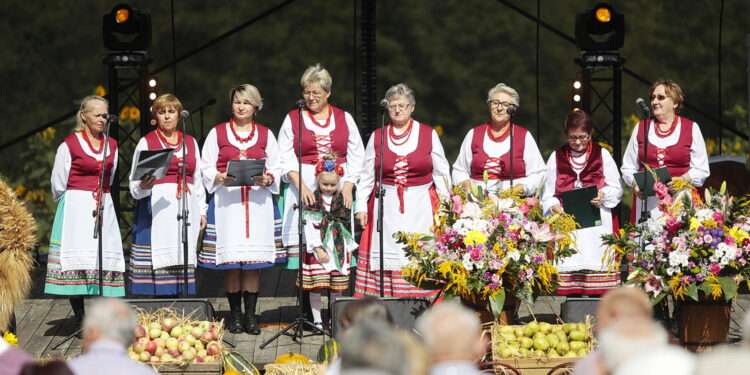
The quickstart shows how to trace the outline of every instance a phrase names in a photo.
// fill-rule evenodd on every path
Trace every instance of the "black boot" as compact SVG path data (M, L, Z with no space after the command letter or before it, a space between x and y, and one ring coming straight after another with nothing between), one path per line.
M248 291L245 291L241 294L243 295L245 310L243 317L243 323L245 327L245 332L252 335L258 335L262 332L258 324L257 319L255 314L258 295L260 293L256 292L252 293Z
M240 333L244 332L244 329L241 320L242 311L241 306L241 292L237 292L231 293L227 292L227 297L230 307L230 317L228 323L226 324L226 328L229 332L234 333Z
M76 332L78 330L77 337L81 338L81 332L80 332L85 314L84 300L82 296L77 296L73 297L69 297L69 302L72 308L72 313L73 311L76 327Z

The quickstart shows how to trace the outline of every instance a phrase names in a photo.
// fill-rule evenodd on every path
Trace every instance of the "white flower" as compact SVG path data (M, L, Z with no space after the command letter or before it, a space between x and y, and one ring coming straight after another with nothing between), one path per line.
M462 258L462 264L465 270L466 269L467 271L471 271L473 266L473 262L471 259L470 255L467 253L466 252Z
M715 255L721 251L721 255L719 261L722 266L728 265L727 264L736 260L736 254L737 252L735 248L722 242L718 244L716 253L713 255Z
M481 218L482 212L481 208L475 202L469 202L464 205L463 211L460 218L469 218L474 220L478 220Z
M500 211L506 211L513 207L515 203L513 199L508 198L504 198L497 201L497 206Z
M507 255L509 259L513 259L512 260L517 262L520 258L521 255L519 251L515 250L513 251L508 253Z
M695 216L700 222L703 222L713 217L713 210L705 208L704 208L697 210Z
M687 267L689 256L687 252L677 250L669 253L669 262L670 268L673 267L677 268L682 267Z

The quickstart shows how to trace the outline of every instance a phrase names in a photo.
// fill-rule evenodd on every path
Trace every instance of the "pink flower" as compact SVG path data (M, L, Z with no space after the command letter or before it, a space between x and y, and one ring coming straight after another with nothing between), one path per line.
M481 259L482 257L482 253L481 249L475 248L470 251L470 256L473 261L477 261Z
M722 213L717 211L718 212L714 212L712 216L715 222L716 221L720 226L723 222L723 217Z
M676 218L671 218L667 219L666 224L667 230L671 233L675 232L681 228L682 222Z
M718 275L721 270L721 265L717 263L712 263L709 267L709 272L710 272L715 275Z
M660 276L651 275L644 285L644 288L647 293L652 293L655 295L659 294L662 290L663 288L663 284Z
M508 214L504 213L502 213L497 216L497 217L500 222L508 222L510 218Z
M713 237L711 235L707 234L703 236L703 241L707 243L709 243L713 241Z
M660 200L664 200L664 198L669 196L669 191L666 185L665 185L659 181L654 182L654 190L656 194L656 195Z
M501 268L501 264L500 262L495 260L491 260L490 262L489 260L489 265L490 269L495 270L497 270Z
M525 204L531 207L538 206L539 204L539 202L537 198L533 197L526 198L525 203Z
M493 274L491 278L491 279L493 283L498 283L499 285L500 281L500 277L497 274Z
M460 196L456 195L454 195L450 197L453 203L452 207L452 211L456 213L456 215L460 216L463 211L463 203Z
M523 204L518 207L518 208L524 216L528 216L529 212L530 212L530 208L528 205L524 204Z

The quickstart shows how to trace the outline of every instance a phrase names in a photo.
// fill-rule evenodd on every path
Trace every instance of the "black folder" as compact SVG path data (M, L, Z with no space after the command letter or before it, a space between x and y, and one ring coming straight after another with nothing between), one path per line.
M561 194L561 197L565 212L574 216L576 221L582 228L586 228L601 225L601 216L599 208L590 203L592 199L596 198L598 194L598 190L596 186L587 187L566 191Z
M252 181L252 177L262 175L264 171L266 159L243 159L241 160L230 160L227 167L227 176L235 177L235 181L227 186L252 186L256 184Z
M653 188L655 181L653 176L650 171L646 170L647 171L640 171L633 174L634 179L640 190L647 196L654 196L655 192ZM666 184L671 181L671 177L667 168L668 167L661 167L653 169L653 171L656 174L658 178L662 183Z
M169 148L157 150L141 150L138 154L136 168L131 177L131 181L139 181L148 176L153 176L157 179L163 178L166 174L169 168L174 153L174 149Z

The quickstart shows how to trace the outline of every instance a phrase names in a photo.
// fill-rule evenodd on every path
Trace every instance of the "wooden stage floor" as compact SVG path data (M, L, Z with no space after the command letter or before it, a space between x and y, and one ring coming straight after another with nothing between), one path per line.
M264 364L273 362L276 357L292 351L315 359L319 347L324 341L323 336L305 336L301 344L286 336L282 336L264 349L260 349L259 345L279 331L297 316L296 297L294 287L295 271L276 269L262 271L261 290L257 312L261 317L262 334L257 336L245 334L226 334L227 338L237 344L236 349L262 370ZM50 347L74 331L73 315L67 299L43 294L44 268L34 270L35 284L30 298L16 307L18 345L36 357L47 358L51 357L66 358L76 356L82 349L80 340L75 337L55 350ZM197 273L198 298L206 298L213 306L219 318L227 318L229 308L222 285L222 274L218 271L199 269ZM560 304L565 298L558 296L541 296L531 308L536 319L553 322L560 310ZM741 336L740 326L744 315L750 306L750 295L741 295L733 305L732 320L730 328L730 342L737 342ZM530 308L522 306L519 315L521 320L531 320Z

